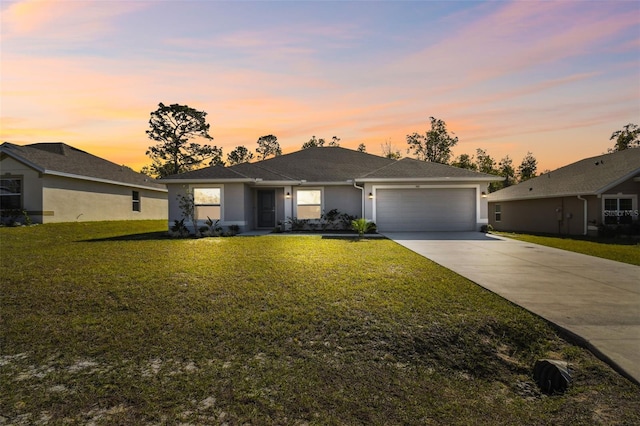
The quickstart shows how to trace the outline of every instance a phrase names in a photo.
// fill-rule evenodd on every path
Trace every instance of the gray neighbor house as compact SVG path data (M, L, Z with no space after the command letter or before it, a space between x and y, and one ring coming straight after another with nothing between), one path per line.
M318 222L324 213L336 210L341 213L374 221L379 232L404 231L476 231L488 223L487 193L489 183L503 178L445 165L407 158L395 160L340 147L321 147L306 149L256 162L239 164L228 167L214 166L166 177L158 181L167 185L169 200L169 225L185 217L179 203L180 195L193 194L197 226L202 226L208 218L219 221L223 229L235 225L243 232L262 229L272 229L293 219ZM194 229L187 217L185 224Z
M543 233L569 235L596 235L602 226L617 226L639 225L640 169L640 147L587 158L521 183L489 194L489 222L496 230L505 231Z
M4 221L23 221L25 211L33 223L121 220L166 219L168 209L167 188L154 179L63 143L37 143L23 146L5 142L0 147L0 209Z

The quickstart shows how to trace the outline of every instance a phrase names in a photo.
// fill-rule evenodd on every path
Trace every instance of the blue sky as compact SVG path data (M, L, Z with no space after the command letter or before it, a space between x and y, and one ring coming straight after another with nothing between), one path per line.
M275 134L286 153L297 149L312 136L325 138L340 137L342 146L354 148L364 142L370 153L380 153L383 142L405 151L407 134L427 131L430 115L444 120L460 141L453 154L472 153L481 147L497 160L508 154L517 165L529 150L539 159L539 172L607 151L610 134L630 122L640 123L640 1L366 2L54 1L2 1L0 138L18 144L58 140L137 169L149 162L144 153L151 142L145 135L150 112L161 102L185 104L207 112L214 144L224 147L225 154L240 144L254 150L257 138L266 134Z

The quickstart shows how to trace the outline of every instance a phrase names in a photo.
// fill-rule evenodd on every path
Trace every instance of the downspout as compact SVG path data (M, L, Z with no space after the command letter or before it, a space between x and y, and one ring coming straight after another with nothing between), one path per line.
M353 184L354 188L356 188L360 190L362 194L361 199L361 217L364 218L365 208L364 188L364 187L358 187L355 179L353 179Z
M578 195L577 197L578 199L583 201L584 209L584 216L583 221L584 225L583 226L583 235L587 235L588 231L587 224L588 226L587 219L588 215L587 214L587 209L588 211L587 204L587 200L583 198L581 197L583 196Z

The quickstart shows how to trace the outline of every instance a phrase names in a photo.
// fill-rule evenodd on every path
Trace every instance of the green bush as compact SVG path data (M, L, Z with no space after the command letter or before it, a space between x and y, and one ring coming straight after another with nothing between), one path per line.
M375 223L371 222L364 218L358 218L360 219L355 219L351 221L351 226L354 231L358 232L359 238L362 238L363 235L371 230L372 227L375 227Z

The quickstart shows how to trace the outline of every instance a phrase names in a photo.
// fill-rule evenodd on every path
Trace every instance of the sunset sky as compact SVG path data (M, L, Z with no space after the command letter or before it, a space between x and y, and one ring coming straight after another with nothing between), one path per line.
M88 1L1 1L1 71L0 140L20 144L57 140L137 170L150 162L144 152L153 142L146 137L150 112L161 102L185 104L207 112L214 144L223 147L225 155L239 144L253 150L260 135L276 134L284 153L296 150L313 136L330 140L335 134L343 147L354 148L363 142L370 153L381 154L381 144L389 142L406 155L406 134L428 131L429 116L440 117L460 140L453 154L472 153L481 147L497 160L508 154L517 166L529 150L538 160L538 172L602 153L614 144L608 137L629 122L640 124L640 1L578 1L448 2L424 1L350 2Z

